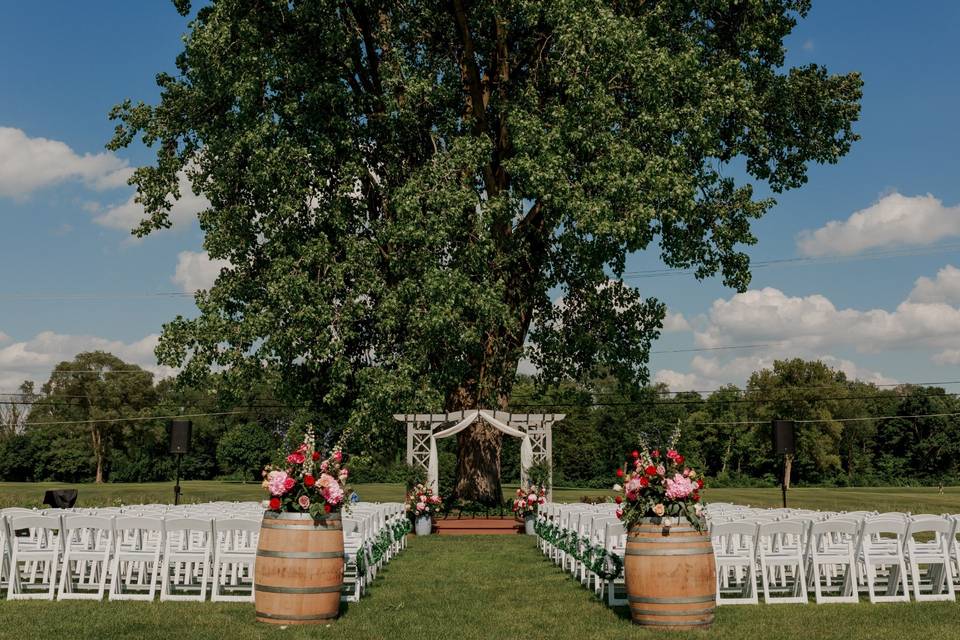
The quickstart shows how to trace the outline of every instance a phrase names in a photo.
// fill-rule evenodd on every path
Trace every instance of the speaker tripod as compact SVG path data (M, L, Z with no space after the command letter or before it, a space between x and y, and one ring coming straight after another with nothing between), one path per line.
M181 469L181 465L183 454L181 453L177 453L177 459L175 480L174 495L174 504L175 506L179 505L180 498L181 494L180 477Z

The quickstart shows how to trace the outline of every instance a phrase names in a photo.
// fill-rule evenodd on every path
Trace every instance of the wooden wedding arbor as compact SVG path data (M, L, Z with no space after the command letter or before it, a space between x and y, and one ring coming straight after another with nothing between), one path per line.
M427 483L436 493L438 489L439 473L436 440L454 435L480 420L508 435L522 439L520 455L521 483L527 483L527 469L533 464L552 461L552 424L565 418L565 414L534 414L476 409L455 412L432 414L394 414L395 419L406 424L407 432L406 459L409 465L422 467L427 473ZM552 493L552 487L548 487L548 492Z

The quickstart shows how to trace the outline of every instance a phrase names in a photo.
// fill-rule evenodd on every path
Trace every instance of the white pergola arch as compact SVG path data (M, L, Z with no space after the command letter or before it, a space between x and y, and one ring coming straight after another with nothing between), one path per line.
M395 419L406 424L407 432L406 460L409 465L422 467L427 473L427 484L436 492L438 488L438 463L436 440L454 435L480 420L509 435L521 438L521 482L526 484L526 469L532 465L543 461L552 462L552 424L565 418L565 414L534 414L477 409L436 414L394 414ZM548 491L552 492L552 487L548 487Z

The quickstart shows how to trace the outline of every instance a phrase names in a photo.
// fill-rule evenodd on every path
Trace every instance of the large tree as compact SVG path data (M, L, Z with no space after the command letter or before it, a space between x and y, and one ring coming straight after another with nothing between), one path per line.
M184 366L187 380L221 366L238 387L271 368L288 396L329 412L356 433L391 410L456 409L507 404L519 360L526 352L545 383L606 371L631 382L646 379L649 347L660 329L665 307L621 281L627 255L657 247L666 266L692 269L698 279L719 273L727 285L742 290L749 282L749 261L739 246L755 243L749 224L774 202L753 197L753 181L764 181L774 193L805 183L808 162L837 162L856 138L850 125L858 117L861 82L858 74L832 75L816 64L785 70L783 40L809 8L808 0L526 0L422 2L415 0L214 0L197 11L177 60L178 75L158 74L162 95L157 105L126 102L112 111L119 124L110 148L119 149L139 137L157 149L156 165L139 168L133 179L146 212L138 236L167 226L184 177L211 205L198 214L210 257L230 261L210 290L197 293L199 316L166 324L157 354L164 363ZM462 498L499 499L499 432L482 424L460 434L457 491ZM190 0L174 0L186 16Z
M48 381L42 386L42 396L30 413L28 428L38 428L48 423L55 432L83 433L87 434L97 484L104 481L115 442L124 430L124 419L141 416L156 403L156 394L153 385L153 374L106 352L95 351L80 353L71 361L63 361L55 367Z

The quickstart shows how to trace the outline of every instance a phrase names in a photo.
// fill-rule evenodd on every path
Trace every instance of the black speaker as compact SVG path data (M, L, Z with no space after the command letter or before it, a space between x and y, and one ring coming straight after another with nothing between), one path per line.
M795 440L795 423L791 420L772 420L772 427L774 455L794 454L796 449Z
M170 424L170 453L179 454L185 454L189 452L192 427L192 421L188 420L173 420Z

